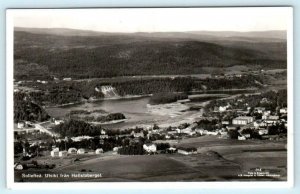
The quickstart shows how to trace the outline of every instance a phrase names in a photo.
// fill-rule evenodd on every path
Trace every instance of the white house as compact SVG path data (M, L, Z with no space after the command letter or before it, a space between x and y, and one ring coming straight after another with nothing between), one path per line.
M205 134L210 135L218 135L218 131L209 131Z
M78 142L86 139L89 140L87 139L92 139L92 137L88 136L79 136L77 137L72 137L71 139L76 142Z
M104 152L102 148L99 148L95 150L95 154L102 154Z
M180 149L177 150L177 151L179 154L188 155L197 153L197 151L189 150L180 148Z
M84 154L85 153L85 149L81 148L77 150L77 154Z
M281 108L280 111L280 113L285 114L289 113L288 112L287 108Z
M230 124L229 121L222 121L222 124L225 125L229 125Z
M148 143L143 145L143 149L147 152L156 152L157 150L157 148L155 144L151 143Z
M59 157L63 157L67 156L68 152L66 151L59 151Z
M265 112L265 107L256 107L255 106L254 111L258 113L263 113L264 110Z
M227 109L227 107L225 106L220 106L219 108L219 112L225 112Z
M25 127L25 122L18 122L17 127L17 128L21 129Z
M58 125L64 122L63 120L55 120L54 123L56 125Z
M115 147L114 146L113 151L116 152L122 147Z
M195 129L195 132L200 134L201 135L205 135L209 132L207 130L201 129Z
M246 140L246 137L244 136L238 136L238 140Z
M245 116L242 116L235 118L232 120L232 124L235 125L246 125L252 122L253 122L254 118L253 120L253 117Z
M76 154L77 153L77 149L75 148L69 148L68 151L69 154Z
M132 131L131 135L132 135L136 138L140 137L144 137L144 135L143 131L142 131L138 133L137 133L133 131Z
M63 78L63 81L71 81L73 79L71 78Z
M268 130L266 129L261 129L258 131L259 135L267 135L268 134Z
M253 124L255 128L266 127L267 125L268 124L264 121L258 120L253 123Z
M19 170L23 170L23 165L21 163L17 163L15 164L14 165L14 169Z
M55 148L50 152L52 153L50 153L52 157L58 157L59 155L59 148Z

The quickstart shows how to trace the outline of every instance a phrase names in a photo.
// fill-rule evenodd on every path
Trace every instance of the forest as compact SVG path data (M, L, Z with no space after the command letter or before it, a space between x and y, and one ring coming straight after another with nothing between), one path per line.
M69 136L67 137L73 137L85 135L90 136L96 136L101 134L102 127L100 126L94 126L87 123L86 122L72 119L71 119L66 122L62 123L61 124L54 127L52 129L54 132L59 134L63 137Z
M14 50L15 68L15 79L31 80L40 79L44 74L44 79L49 78L49 75L61 78L66 77L79 78L92 78L141 75L178 75L211 73L202 67L217 67L222 68L231 67L237 65L245 65L251 68L254 66L260 66L264 68L286 68L286 42L273 43L273 42L263 44L265 49L261 49L261 44L249 44L247 41L240 45L244 46L237 47L235 42L227 44L186 39L178 39L137 37L126 35L86 36L63 36L16 31L14 36L15 40Z
M22 93L16 92L18 93L14 93L14 122L16 123L22 121L30 121L34 122L37 121L41 122L49 119L50 117L43 108L36 104L30 101L24 93Z
M100 88L103 85L110 85L115 88L117 92L120 96L133 95L147 95L157 93L171 93L182 92L187 93L191 91L215 90L220 89L230 89L243 88L243 89L256 87L260 89L261 85L256 82L264 83L263 81L259 76L249 75L245 75L241 77L223 78L214 78L198 79L190 77L164 78L143 79L137 80L120 81L106 82L94 80L92 81L82 81L78 82L74 81L55 83L57 82L50 82L47 84L43 84L32 82L27 82L22 85L33 88L36 88L40 92L30 92L29 95L32 100L41 105L57 105L83 101L92 98L100 99L104 97L103 93L95 90L96 87Z

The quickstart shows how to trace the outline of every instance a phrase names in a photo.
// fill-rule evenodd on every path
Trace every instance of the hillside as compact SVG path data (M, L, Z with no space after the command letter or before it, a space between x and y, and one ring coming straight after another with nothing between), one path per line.
M99 33L91 31L81 31L64 29L42 30L16 28L14 36L15 40L14 44L15 74L15 78L20 79L28 79L43 78L50 75L58 77L88 78L91 77L106 77L140 75L159 75L209 73L205 67L229 67L237 65L244 65L248 67L254 67L261 66L265 68L286 68L286 42L282 33L268 37L259 34L255 40L255 33L247 33L247 37L241 33L235 36L220 34L205 35L198 32L178 33L136 33L132 34L104 33Z

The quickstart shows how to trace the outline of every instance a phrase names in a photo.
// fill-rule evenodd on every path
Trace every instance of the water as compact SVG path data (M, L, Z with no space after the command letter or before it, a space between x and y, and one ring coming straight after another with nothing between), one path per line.
M165 104L152 106L146 105L149 104L150 97L140 97L138 98L114 99L110 99L87 103L83 103L74 105L70 105L62 107L58 107L46 108L46 111L53 117L66 118L68 113L73 110L87 110L92 111L101 109L108 113L123 113L127 119L125 122L121 123L113 124L109 125L105 125L105 127L110 128L122 128L138 126L151 126L154 124L175 125L179 122L193 122L196 118L201 116L201 111L188 111L191 106L200 105L205 101L207 101L207 99L202 100L200 99L195 102L187 103L184 104L178 103ZM240 93L244 93L244 91L239 91ZM222 93L219 90L218 93ZM216 92L211 92L214 94ZM237 92L232 92L235 94ZM229 92L225 92L228 94Z

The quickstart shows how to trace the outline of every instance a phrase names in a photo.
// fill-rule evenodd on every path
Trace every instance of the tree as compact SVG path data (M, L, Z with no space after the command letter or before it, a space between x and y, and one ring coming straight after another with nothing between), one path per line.
M236 130L230 130L229 129L228 134L231 139L237 139L239 135L238 131Z

